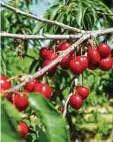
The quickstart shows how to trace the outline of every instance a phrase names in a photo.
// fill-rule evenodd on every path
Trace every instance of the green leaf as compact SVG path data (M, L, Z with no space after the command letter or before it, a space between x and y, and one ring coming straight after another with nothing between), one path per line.
M40 118L43 124L44 125L48 140L50 141L48 142L67 142L71 141L69 139L69 135L68 131L66 127L66 123L64 119L61 114L57 112L49 102L50 101L48 101L41 95L37 93L30 93L28 97L29 97L29 101L31 105L31 106L34 110L38 112L38 115L40 115Z
M9 134L6 134L2 132L1 135L1 142L21 142L17 139L13 139L10 135L9 137ZM9 133L9 132L8 131L8 133Z
M81 27L82 17L83 9L81 0L79 2L78 9L79 9L77 13L76 20L78 25Z
M2 115L1 119L1 123L2 121L1 126L1 130L3 134L2 137L3 142L14 142L12 141L16 142L19 141L17 142L21 142L21 139L19 135L18 136L17 127L17 123L18 125L17 120L21 119L19 118L19 114L18 114L19 112L11 105L13 104L9 104L11 103L5 100L4 102L3 100L1 107L2 107L1 112L1 117Z

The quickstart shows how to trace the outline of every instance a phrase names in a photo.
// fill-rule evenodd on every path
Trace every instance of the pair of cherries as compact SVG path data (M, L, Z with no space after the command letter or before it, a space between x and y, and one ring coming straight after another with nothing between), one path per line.
M76 109L80 109L83 103L83 99L84 100L88 97L89 93L89 89L87 87L81 86L77 86L74 91L76 91L76 93L72 94L69 100L69 103L72 108Z
M113 64L113 62L111 56L111 50L109 46L105 43L100 43L98 47L96 48L98 49L92 49L88 50L88 55L87 55L89 59L89 67L88 65L89 69L94 70L98 67L102 70L105 71L107 71L111 69Z

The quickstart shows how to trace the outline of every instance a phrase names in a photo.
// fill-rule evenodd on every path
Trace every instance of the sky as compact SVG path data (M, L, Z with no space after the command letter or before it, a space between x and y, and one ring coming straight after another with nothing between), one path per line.
M36 5L35 2L32 6L31 4L30 10L32 13L38 16L42 16L45 11L54 4L55 0L46 0L48 1L44 0L39 0L39 1ZM6 3L10 0L0 0Z

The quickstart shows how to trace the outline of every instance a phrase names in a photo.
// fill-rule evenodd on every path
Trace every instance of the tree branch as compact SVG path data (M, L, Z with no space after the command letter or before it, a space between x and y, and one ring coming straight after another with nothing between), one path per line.
M15 8L3 2L0 2L1 6L6 8L10 10L15 12L16 14L20 14L31 18L35 20L36 20L47 23L49 24L58 26L64 29L69 30L75 32L82 32L82 30L69 26L59 22L50 20L40 17L30 14Z
M61 40L68 39L78 39L82 37L84 35L90 34L90 35L94 34L93 35L98 33L98 36L109 34L113 34L113 28L109 28L107 29L92 31L86 31L83 33L79 33L72 35L52 35L48 34L42 35L30 35L16 34L9 33L2 31L0 33L0 37L14 38L16 39L31 40L51 40L58 39L56 40L61 39Z
M100 36L106 34L113 33L113 28L108 29L95 31L90 32L85 34L72 45L71 44L70 48L66 49L66 50L61 52L58 58L57 58L48 65L43 68L34 74L30 76L27 78L26 79L26 80L21 83L13 88L10 89L5 91L5 93L16 92L14 91L18 90L28 82L35 79L36 78L40 77L42 75L50 69L55 65L61 61L67 54L79 45L84 41L87 39L92 38L96 38L94 37Z
M0 37L15 38L16 39L31 40L51 40L58 39L56 40L60 39L64 40L65 39L77 39L83 36L81 35L83 34L79 33L74 35L51 35L47 34L41 35L28 35L18 34L14 34L5 32L1 31L3 32L0 32Z

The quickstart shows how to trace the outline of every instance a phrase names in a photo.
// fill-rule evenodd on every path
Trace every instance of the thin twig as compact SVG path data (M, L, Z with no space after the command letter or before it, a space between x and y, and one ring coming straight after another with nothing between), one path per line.
M97 12L97 14L108 16L113 16L113 14L109 13Z
M74 35L51 35L47 34L41 35L30 35L16 34L8 33L3 31L1 32L0 33L1 38L2 37L13 38L17 39L30 40L55 40L62 39L60 40L69 39L78 39L83 36L81 35L83 34L79 33Z
M1 6L6 8L10 10L15 12L16 14L20 14L31 18L39 21L53 25L55 25L61 27L61 28L69 30L75 32L82 32L82 30L69 26L59 22L50 20L40 17L30 14L20 10L9 5L3 2L0 2Z

